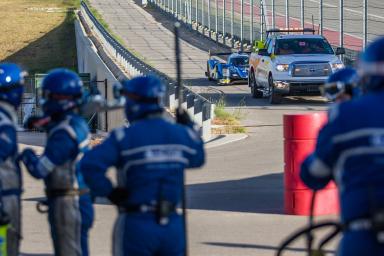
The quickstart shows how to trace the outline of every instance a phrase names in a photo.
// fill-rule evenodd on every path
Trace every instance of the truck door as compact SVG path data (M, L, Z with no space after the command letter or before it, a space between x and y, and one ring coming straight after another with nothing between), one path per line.
M260 62L258 66L258 81L259 85L263 85L264 87L268 86L268 78L270 63L271 59L270 56L260 56L261 58ZM270 39L271 40L267 41L266 47L268 51L268 52L271 56L273 49L273 44L274 40Z

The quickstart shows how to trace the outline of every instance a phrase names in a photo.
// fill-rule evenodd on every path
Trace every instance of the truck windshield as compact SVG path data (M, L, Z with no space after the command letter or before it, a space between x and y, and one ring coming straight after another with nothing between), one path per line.
M247 56L244 56L240 57L233 57L229 59L229 64L231 64L235 66L247 66L249 63L249 58Z
M280 39L276 40L275 54L278 55L301 54L334 54L333 50L327 40L320 38L293 38L289 39Z

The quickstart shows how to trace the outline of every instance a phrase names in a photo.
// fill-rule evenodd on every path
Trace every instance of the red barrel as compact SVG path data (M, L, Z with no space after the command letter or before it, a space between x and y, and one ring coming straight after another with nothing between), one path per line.
M310 215L310 204L313 191L304 185L299 176L301 163L315 148L318 133L321 128L327 121L327 116L326 112L319 112L315 113L295 114L284 115L284 159L285 165L284 172L285 204L285 213L296 215ZM314 212L315 215L337 214L339 210L338 193L335 185L332 181L327 187L317 193Z

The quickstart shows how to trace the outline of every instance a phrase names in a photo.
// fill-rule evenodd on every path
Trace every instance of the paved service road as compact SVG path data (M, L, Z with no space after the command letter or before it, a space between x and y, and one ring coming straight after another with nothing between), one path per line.
M192 32L182 30L183 67L185 80L196 91L214 99L224 95L229 110L236 109L244 116L243 124L247 126L249 136L247 139L215 148L208 149L207 164L203 169L190 171L187 176L189 215L189 235L191 255L197 256L234 255L272 255L283 238L296 228L306 223L306 217L289 216L283 215L283 162L282 117L284 113L324 110L326 106L321 98L289 98L281 105L269 106L266 99L256 100L251 98L249 90L246 85L225 86L217 86L203 78L208 49L227 50L226 48L219 48L212 42ZM115 34L119 35L128 47L143 57L156 68L174 77L173 44L173 34L166 28L171 28L172 23L154 10L145 11L133 2L125 0L90 0L91 4L100 12ZM114 209L104 205L97 216L99 221L92 233L93 244L91 249L95 255L102 255L105 249L96 244L101 235L97 231L110 229L111 220L107 216ZM295 244L287 255L304 255L304 244Z

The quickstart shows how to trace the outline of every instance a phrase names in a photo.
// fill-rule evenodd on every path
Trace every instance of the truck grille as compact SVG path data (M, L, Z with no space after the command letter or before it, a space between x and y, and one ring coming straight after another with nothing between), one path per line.
M327 62L324 62L320 63L296 63L292 65L292 76L295 77L316 77L329 76L332 72L331 66Z

